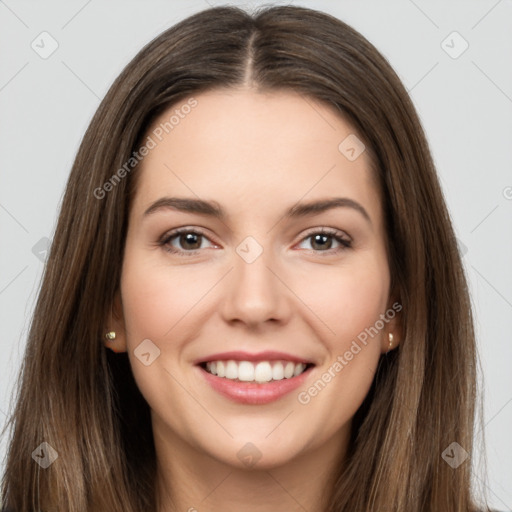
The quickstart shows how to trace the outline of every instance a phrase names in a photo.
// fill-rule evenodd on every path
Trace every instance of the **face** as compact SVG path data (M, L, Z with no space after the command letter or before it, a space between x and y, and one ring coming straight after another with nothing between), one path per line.
M206 458L242 468L251 457L262 467L277 467L347 437L352 417L368 392L381 353L388 351L388 332L394 332L397 345L397 307L393 307L381 202L366 150L357 156L353 129L328 106L292 92L260 93L250 89L209 91L172 108L157 119L148 134L155 144L143 160L131 209L121 278L119 336L117 343L128 352L136 383L150 406L156 442L189 447ZM339 199L331 208L301 208L306 205ZM161 127L178 108L179 112L167 134Z

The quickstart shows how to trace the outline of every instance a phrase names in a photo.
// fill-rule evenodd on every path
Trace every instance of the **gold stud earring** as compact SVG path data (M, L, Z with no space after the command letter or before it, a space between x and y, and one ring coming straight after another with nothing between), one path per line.
M390 351L392 349L393 345L393 341L394 337L392 333L389 333L389 347L388 351Z
M114 331L110 331L105 334L105 338L106 338L108 342L114 342L116 338L116 332ZM110 346L107 346L108 349L115 353L119 353L120 351L115 345L115 343Z

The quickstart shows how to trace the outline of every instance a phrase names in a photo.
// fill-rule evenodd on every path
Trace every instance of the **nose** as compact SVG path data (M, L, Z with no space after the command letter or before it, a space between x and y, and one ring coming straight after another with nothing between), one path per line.
M283 324L288 321L291 309L291 299L292 293L286 285L286 280L277 269L278 265L267 255L267 251L263 251L261 255L250 263L234 251L233 270L228 274L223 294L223 299L221 307L221 313L225 321L229 323L242 323L253 328L271 321Z

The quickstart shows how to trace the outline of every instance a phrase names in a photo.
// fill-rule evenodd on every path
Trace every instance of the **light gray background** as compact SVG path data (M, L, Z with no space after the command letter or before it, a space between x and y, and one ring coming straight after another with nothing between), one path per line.
M484 418L489 477L483 481L481 448L475 445L474 481L479 491L488 493L490 504L500 510L512 511L512 371L512 228L512 1L502 0L436 2L423 0L379 1L295 1L290 3L316 8L337 16L364 34L390 61L409 91L424 124L461 245L472 294L483 374ZM48 2L8 0L0 2L0 223L0 334L0 419L2 424L9 409L12 386L21 362L28 327L43 268L45 237L51 239L64 186L80 141L93 114L115 77L143 45L168 27L192 13L223 2L214 0L178 1L102 1L96 0ZM40 57L30 45L45 30L58 42L58 48L47 60ZM467 50L457 58L450 57L441 44L455 30L470 44ZM452 53L461 48L462 40L452 36L443 45L452 47ZM234 2L249 9L259 2ZM5 437L0 448L3 458L6 447Z

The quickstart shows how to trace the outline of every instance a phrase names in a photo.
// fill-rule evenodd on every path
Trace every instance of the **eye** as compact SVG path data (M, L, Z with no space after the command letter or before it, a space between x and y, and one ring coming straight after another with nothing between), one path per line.
M182 256L186 256L195 255L199 250L204 248L202 242L205 240L209 240L204 233L199 230L185 227L174 230L165 234L158 243L168 252ZM302 239L301 243L311 238L312 251L317 253L320 252L331 254L344 250L351 247L351 241L348 237L338 230L326 228L321 228L320 230L314 231ZM332 248L333 240L340 245L336 248ZM175 246L174 241L180 247Z
M303 238L301 243L311 238L311 250L315 252L325 252L330 254L345 250L351 247L351 241L348 237L338 230L326 228L321 228L320 230L314 231L304 238ZM333 240L340 245L336 248L332 249Z
M189 228L180 228L165 234L163 238L158 243L168 252L180 255L191 255L196 253L200 249L202 249L202 240L208 240L205 234L198 230ZM171 243L175 241L181 247L177 248Z

